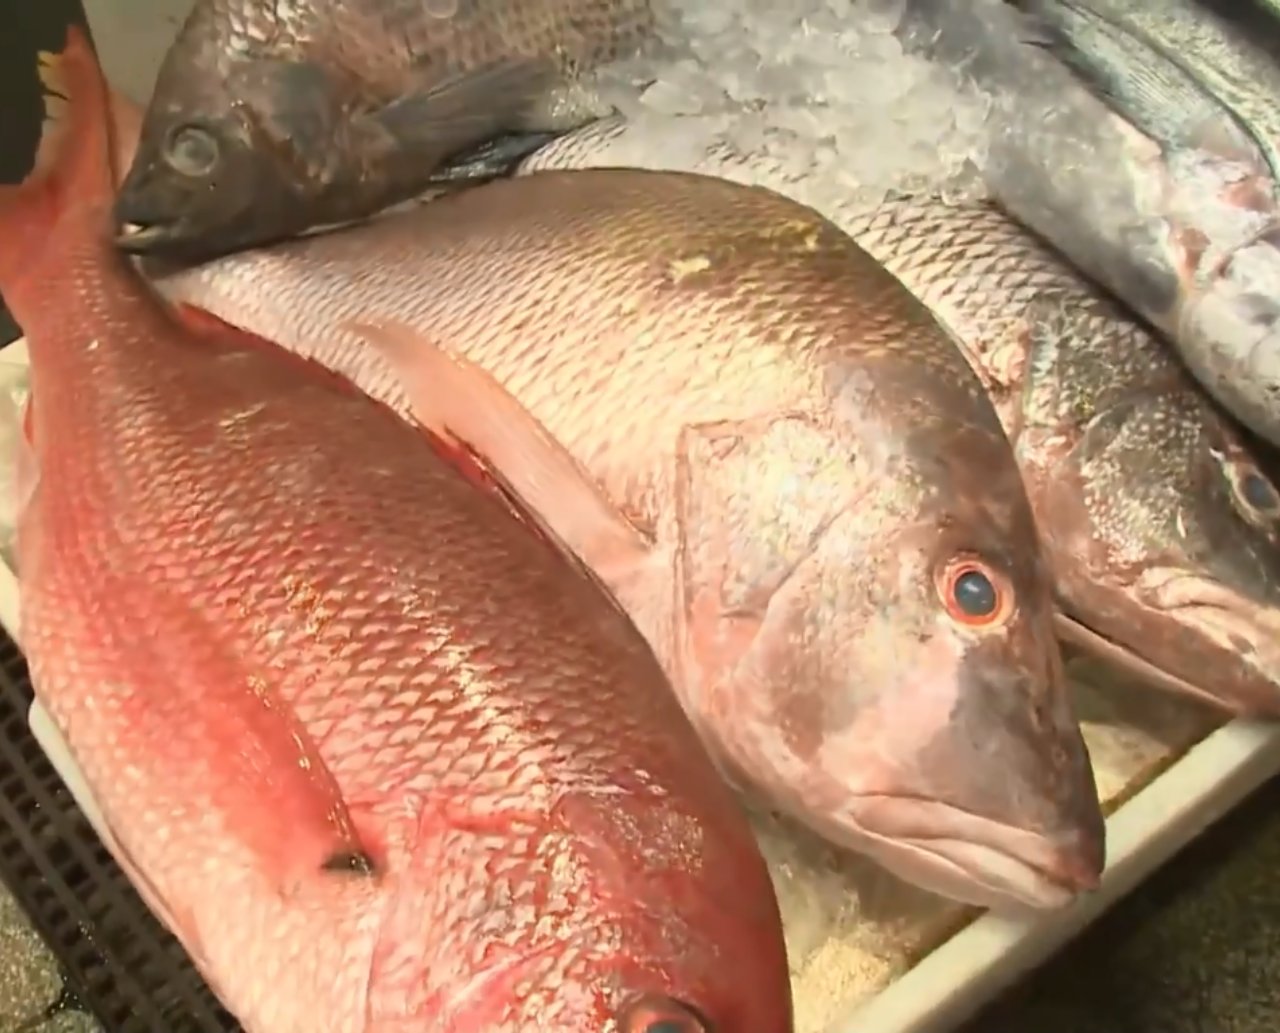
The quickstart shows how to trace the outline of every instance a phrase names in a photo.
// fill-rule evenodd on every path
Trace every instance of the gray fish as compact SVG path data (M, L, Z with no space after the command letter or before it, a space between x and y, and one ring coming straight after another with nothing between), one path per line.
M1155 4L1020 0L1031 16L997 0L950 4L909 0L902 34L907 48L931 57L996 95L985 176L993 194L1006 209L1053 244L1078 267L1129 305L1172 342L1198 380L1241 421L1274 443L1280 443L1280 219L1275 178L1280 69L1233 25L1188 0L1165 0Z
M932 309L956 339L989 391L1018 459L1049 557L1064 637L1139 670L1151 682L1200 697L1232 712L1280 714L1280 497L1236 434L1168 349L1023 227L990 204L949 205L932 198L893 198L877 205L845 201L847 190L774 165L764 156L736 151L708 128L702 159L688 164L701 123L714 128L716 120L654 118L629 124L613 118L565 136L527 160L524 170L630 164L661 168L667 163L777 190L818 207Z
M456 157L472 159L472 173L497 174L552 134L602 113L578 80L584 71L641 43L652 24L647 0L310 0L285 5L269 0L199 0L164 59L145 117L140 145L116 200L120 245L131 252L205 257L361 218L424 191Z

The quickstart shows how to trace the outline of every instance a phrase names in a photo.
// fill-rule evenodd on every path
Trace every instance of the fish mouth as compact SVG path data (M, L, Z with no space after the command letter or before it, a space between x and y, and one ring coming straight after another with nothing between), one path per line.
M1071 605L1054 620L1060 639L1159 690L1199 701L1217 710L1240 716L1280 716L1280 608L1256 600L1212 577L1173 568L1149 568L1135 582L1112 587L1112 602L1095 599L1096 605Z
M131 253L143 253L155 247L180 240L181 236L176 224L159 222L155 223L124 222L119 225L114 240L117 247Z
M1136 585L1138 598L1155 612L1174 621L1175 630L1169 644L1161 651L1160 636L1152 636L1152 661L1175 676L1187 680L1212 672L1204 689L1219 705L1241 714L1280 715L1280 609L1252 599L1212 577L1168 568L1146 570ZM1163 664L1154 655L1163 651L1167 658ZM1228 663L1214 663L1215 656Z
M957 901L999 911L1021 908L1046 910L1062 908L1082 893L1098 888L1104 866L1103 839L1080 831L1049 834L1028 831L986 818L939 801L907 796L878 795L859 798L856 818L848 823L857 826L866 840L858 847L901 878Z

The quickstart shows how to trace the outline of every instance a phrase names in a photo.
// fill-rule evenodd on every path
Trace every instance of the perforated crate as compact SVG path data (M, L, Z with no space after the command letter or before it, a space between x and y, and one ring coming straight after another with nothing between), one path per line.
M0 879L15 897L64 970L68 989L109 1033L231 1033L240 1027L218 1004L175 939L152 916L111 857L30 732L27 716L33 693L25 660L11 637L0 630Z

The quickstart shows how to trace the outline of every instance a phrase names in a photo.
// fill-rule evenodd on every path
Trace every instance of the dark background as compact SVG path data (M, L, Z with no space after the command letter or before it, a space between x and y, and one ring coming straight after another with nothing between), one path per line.
M968 1026L965 1033L1271 1033L1280 1029L1280 783L1269 784L1147 882L1142 889L1116 907L1079 940ZM30 167L42 116L39 84L34 71L37 50L60 50L68 20L83 20L78 4L65 0L0 0L0 181L19 181ZM0 341L7 342L18 333L0 305Z

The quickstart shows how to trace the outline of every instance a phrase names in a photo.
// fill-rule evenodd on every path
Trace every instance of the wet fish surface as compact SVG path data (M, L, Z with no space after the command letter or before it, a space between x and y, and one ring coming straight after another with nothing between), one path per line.
M629 124L616 117L567 135L528 159L526 170L628 164L663 168L666 161L742 183L764 185L813 204L910 289L946 326L985 385L1016 452L1046 548L1061 611L1060 632L1167 687L1191 693L1235 713L1270 714L1280 712L1280 496L1240 438L1165 344L1071 267L1065 259L993 204L971 201L951 205L933 194L891 197L874 204L849 199L842 185L776 167L760 156L725 146L717 120L655 118Z
M475 169L500 171L551 133L603 113L576 84L581 72L640 45L652 24L648 0L314 0L284 5L268 0L198 0L161 65L135 160L121 186L116 208L122 246L133 252L205 257L361 218L424 191L451 158L480 151Z
M1018 0L1015 6L996 0L948 4L909 0L902 33L907 49L926 54L992 93L991 141L983 173L996 199L1020 221L1048 240L1091 278L1105 286L1170 340L1199 381L1240 420L1271 443L1280 443L1280 252L1277 246L1276 105L1280 98L1280 66L1227 20L1188 0L1141 4L1120 0Z
M791 1029L788 976L776 900L748 822L686 720L651 651L605 591L462 450L424 433L322 369L200 311L163 305L111 243L109 144L103 85L84 36L72 29L64 56L45 73L70 104L29 182L0 192L0 289L27 336L31 367L19 539L23 638L36 688L93 789L121 865L249 1033L348 1030L566 1031L783 1033Z
M306 352L417 419L467 440L608 584L658 653L702 734L734 781L838 843L867 852L907 879L956 898L985 904L1055 906L1098 880L1105 835L1086 753L1066 694L1045 572L1013 453L978 379L929 313L834 226L778 195L696 176L600 169L499 181L367 224L213 262L163 279L164 291Z

